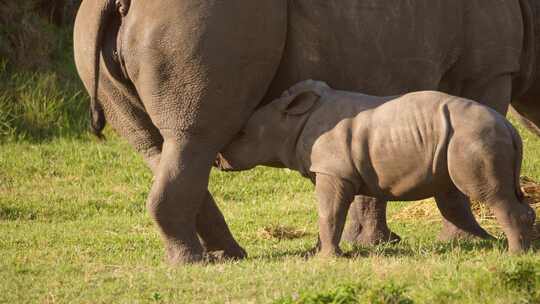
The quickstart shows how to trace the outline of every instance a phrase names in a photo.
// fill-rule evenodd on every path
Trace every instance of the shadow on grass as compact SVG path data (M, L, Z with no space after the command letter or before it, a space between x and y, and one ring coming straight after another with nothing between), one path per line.
M345 252L343 258L349 259L364 258L372 256L389 257L423 257L428 255L433 256L438 256L451 254L452 252L459 251L463 253L470 253L494 250L505 252L508 250L506 239L495 239L491 240L462 240L450 242L434 242L430 244L422 243L411 243L404 241L398 244L386 244L374 246L353 246L352 249ZM278 252L265 253L251 258L257 259L278 261L293 257L309 259L314 257L312 248L305 249L286 250ZM540 252L540 240L532 242L531 250L535 252Z
M36 220L37 218L37 212L34 211L27 208L15 207L6 206L4 207L0 207L0 220L5 221L12 221L29 220L27 221Z
M387 244L370 247L362 246L354 246L352 250L346 254L351 257L365 257L373 255L388 257L406 256L410 257L417 256L423 256L427 254L434 255L446 255L458 250L465 253L479 252L481 251L496 250L506 252L508 251L507 239L491 239L489 240L463 240L448 242L434 242L430 245L423 244L419 246L416 244L412 244L405 242L398 244ZM536 252L540 252L540 240L536 240L531 243L531 251Z
M538 240L534 240L536 241L531 242L531 247L532 251L539 253L540 253L540 239Z
M288 250L277 252L272 252L264 253L260 255L250 257L250 258L257 259L272 261L279 261L283 260L287 258L297 257L298 258L308 259L313 258L313 248L309 248L311 249L302 249Z

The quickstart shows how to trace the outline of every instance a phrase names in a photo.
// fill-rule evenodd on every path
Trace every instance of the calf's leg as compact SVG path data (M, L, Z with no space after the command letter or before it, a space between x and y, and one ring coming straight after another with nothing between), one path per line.
M443 228L438 237L439 240L444 241L452 240L457 238L464 239L474 237L478 237L484 239L492 238L477 222L470 208L463 208L463 206L470 206L470 199L467 197L457 189L454 189L447 193L438 194L435 198L438 207L444 220L443 223Z
M527 205L519 201L515 195L506 195L496 195L489 200L488 204L492 209L508 240L508 245L510 253L521 253L529 249L530 243L530 237L531 229L534 223L535 218L534 211Z
M354 196L354 186L349 182L338 178L323 174L317 174L316 181L316 194L319 206L319 238L320 248L319 255L326 256L338 256L342 254L339 246L349 206Z
M510 251L516 253L526 250L529 245L529 234L535 219L534 211L525 203L521 201L522 194L519 188L519 179L521 159L521 143L519 137L512 131L510 126L505 123L487 127L481 130L467 130L462 128L456 132L448 147L448 166L450 177L456 187L465 195L471 199L487 203L494 213L508 238Z
M492 77L465 82L459 90L451 93L479 102L497 111L502 115L506 115L511 100L512 86L512 74L502 74ZM443 227L439 235L439 239L443 240L447 240L478 237L483 238L490 237L477 223L472 214L469 200L455 194L447 198L453 200L447 204L438 205L443 215Z

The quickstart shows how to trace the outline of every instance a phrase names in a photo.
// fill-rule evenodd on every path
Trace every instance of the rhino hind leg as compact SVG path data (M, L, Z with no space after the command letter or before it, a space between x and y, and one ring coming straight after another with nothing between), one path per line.
M127 139L132 146L144 159L154 174L158 174L163 144L163 138L146 113L138 106L141 102L137 93L128 86L118 87L119 83L113 82L107 72L102 71L100 77L101 81L100 92L100 99L107 113L108 121L121 136ZM240 259L247 256L244 250L233 237L221 212L209 192L207 198L204 202L197 216L196 226L198 234L206 251L221 251L223 259Z
M477 222L471 210L469 198L462 193L458 189L454 189L447 193L438 195L435 198L437 205L443 217L443 228L437 238L441 241L450 241L458 239L472 239L477 238L486 239L493 238Z
M512 97L512 81L513 79L512 74L501 74L501 75L489 77L482 79L466 82L463 87L460 93L455 95L461 96L476 101L493 109L504 116L507 114Z
M198 215L196 224L197 232L201 240L202 245L206 252L222 251L224 259L243 259L247 257L247 253L237 242L234 238L225 220L223 215L216 204L210 192L207 192L207 196L201 207Z
M140 1L131 3L130 13L126 18L126 24L130 24L123 39L126 49L133 50L124 54L127 71L135 71L132 81L151 120L163 137L164 143L154 182L147 201L147 208L162 236L169 262L176 265L203 261L205 249L212 250L223 246L228 240L221 240L216 228L225 227L224 221L208 191L210 170L219 150L225 146L241 128L262 98L274 76L280 61L286 34L286 2L273 0L249 1L241 0L225 1L189 1L170 1L172 9L162 10L163 1ZM238 245L223 249L230 255L242 257L246 254ZM237 27L238 22L251 25L248 27ZM220 236L227 238L229 233L225 232ZM203 27L199 22L206 22Z
M360 245L375 245L383 243L393 243L398 242L402 239L398 235L391 231L387 225L386 216L386 210L387 202L372 197L362 196L356 196L350 207L348 217L348 223L344 233L343 238L350 243Z
M496 125L492 130L492 134L487 135L482 132L469 136L463 136L471 133L456 135L450 142L448 148L448 169L450 177L456 187L465 195L472 200L484 202L494 212L497 219L508 239L510 252L517 253L527 250L530 243L529 237L535 218L534 212L530 206L523 201L523 194L519 186L519 175L522 158L521 141L510 125L502 126ZM505 141L509 129L513 134L511 139ZM482 145L471 145L472 142L482 142ZM448 202L455 202L454 198Z
M495 110L501 114L506 115L511 100L512 92L512 75L507 73L493 76L493 73L486 73L486 78L467 81L458 89L450 90L451 94L465 97L483 104ZM438 204L443 216L443 227L439 235L440 240L466 239L478 237L481 238L486 238L490 237L477 223L472 213L469 200L465 197L454 192L445 195L444 200L453 200L442 206ZM451 208L451 210L444 210L444 208Z

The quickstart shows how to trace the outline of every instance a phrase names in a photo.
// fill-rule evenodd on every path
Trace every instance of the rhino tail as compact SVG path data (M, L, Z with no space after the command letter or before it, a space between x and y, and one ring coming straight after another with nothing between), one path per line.
M104 139L102 132L106 124L105 114L102 106L98 99L100 67L100 61L103 39L108 21L118 11L121 15L125 15L129 6L129 0L101 0L99 3L98 11L99 9L98 19L95 24L98 28L90 29L89 30L93 35L92 39L93 44L92 49L92 56L94 63L92 86L90 90L90 124L91 132L99 138Z

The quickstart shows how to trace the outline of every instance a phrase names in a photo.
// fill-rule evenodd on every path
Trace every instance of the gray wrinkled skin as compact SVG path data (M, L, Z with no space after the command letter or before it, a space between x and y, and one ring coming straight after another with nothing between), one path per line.
M476 102L434 91L411 93L397 97L379 97L333 90L321 83L311 81L293 88L298 94L286 92L283 97L256 111L238 137L222 150L216 164L222 170L246 170L258 165L285 167L295 170L314 181L319 205L320 251L321 255L340 255L339 245L349 207L357 194L385 200L418 200L434 197L444 217L448 205L453 204L456 199L484 201L492 209L509 240L509 250L517 254L529 248L529 234L535 219L534 211L524 202L519 182L522 153L522 143L519 134L502 115ZM312 85L313 91L306 90Z
M156 177L147 206L163 237L169 260L173 263L196 262L202 260L205 251L224 250L224 257L243 258L246 254L233 238L207 187L210 168L217 152L223 148L244 125L254 109L278 97L282 91L301 80L312 78L321 79L338 88L383 96L421 90L435 89L476 100L504 114L513 94L516 108L532 125L540 125L537 84L530 72L537 52L534 46L534 20L527 0L416 0L412 1L392 0L331 1L321 0L260 0L256 1L172 0L137 1L123 0L84 0L79 10L74 29L74 52L78 72L92 98L91 107L93 130L99 134L106 121L142 155ZM385 211L386 203L357 195L351 208L349 241L369 244L400 239L386 226ZM485 236L474 220L467 203L457 197L443 219L442 240L464 236ZM456 218L463 220L457 227Z

